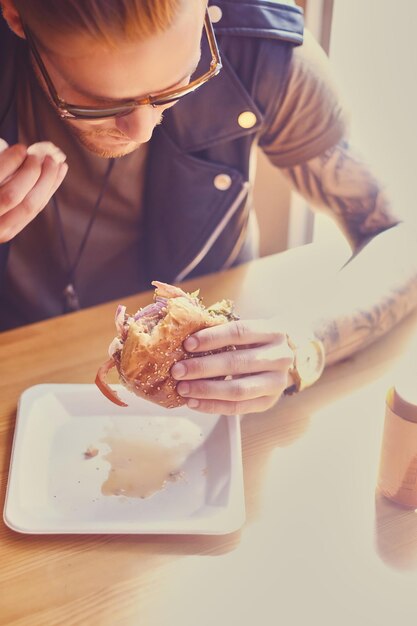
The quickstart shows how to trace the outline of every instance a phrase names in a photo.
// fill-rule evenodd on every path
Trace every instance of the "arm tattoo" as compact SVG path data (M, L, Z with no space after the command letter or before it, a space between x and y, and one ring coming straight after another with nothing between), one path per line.
M347 305L343 314L331 316L331 312L315 324L315 333L324 343L328 365L334 363L350 356L357 351L369 345L389 331L415 308L417 304L417 269L411 277L402 284L391 286L384 295L365 306L361 306L355 309L354 302L351 302L351 310Z
M391 329L417 306L417 259L415 252L417 245L406 224L393 228L401 222L395 216L382 186L362 161L350 148L346 141L343 141L320 156L300 165L283 170L298 191L312 204L324 208L333 215L349 240L354 252L353 256L338 275L334 285L329 286L313 324L314 330L324 343L329 365L347 357L368 345Z
M381 185L362 161L351 149L345 139L321 155L303 164L282 170L290 179L295 188L314 205L323 208L332 214L355 250L371 237L399 223L392 212L389 201Z

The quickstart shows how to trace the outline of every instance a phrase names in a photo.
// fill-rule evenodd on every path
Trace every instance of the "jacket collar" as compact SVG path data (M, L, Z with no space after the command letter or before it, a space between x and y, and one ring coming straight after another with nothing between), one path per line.
M166 113L164 121L164 129L175 144L184 152L197 152L219 143L257 132L262 127L263 115L235 72L219 42L223 68L219 74L194 93L186 97ZM239 0L217 0L209 2L209 8L216 8L221 17L214 26L217 36L261 38L285 41L294 45L300 45L303 40L303 12L299 7L286 5L268 0L248 0L244 3ZM211 58L207 41L203 40L202 55L195 75L204 73L208 69ZM239 115L244 112L253 112L257 122L249 128L244 128L239 125Z
M287 4L278 0L237 0L210 0L209 5L213 6L214 12L217 17L215 25L216 35L226 34L230 36L259 37L283 40L296 45L302 44L304 22L302 9L294 4Z
M250 95L240 81L219 45L223 66L219 74L213 78L195 92L187 96L180 102L166 113L163 124L164 130L179 149L185 152L194 152L202 150L220 142L227 141L249 134L257 132L262 125L263 116ZM200 62L196 71L196 75L204 73L209 66L211 58L208 46L203 44ZM250 111L255 115L256 123L248 129L240 126L238 120L241 113Z

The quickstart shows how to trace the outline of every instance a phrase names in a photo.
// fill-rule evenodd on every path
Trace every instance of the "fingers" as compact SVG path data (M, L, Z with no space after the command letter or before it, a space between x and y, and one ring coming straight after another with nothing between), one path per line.
M14 174L19 170L26 158L27 154L27 150L25 146L18 144L11 146L13 147L7 148L6 142L0 146L0 152L2 155L0 161L0 185L2 185ZM6 147L3 147L5 143Z
M10 179L0 187L0 215L3 215L12 209L18 206L34 186L39 178L42 170L42 161L36 156L29 155Z
M196 352L200 352L219 349L229 345L241 346L253 344L264 344L272 342L286 342L285 335L277 331L273 320L267 319L261 319L259 320L240 320L201 330L195 333L184 342L184 346L187 351Z
M46 157L44 163L40 177L31 191L27 195L22 204L30 213L32 208L38 211L44 208L53 194L62 182L68 170L68 165L64 163L57 165L51 157Z
M220 352L202 356L198 356L180 361L171 368L171 375L178 381L177 390L180 395L188 399L187 404L190 408L206 413L227 414L241 414L264 411L275 403L289 384L289 370L293 363L294 354L288 344L286 334L275 331L278 323L274 318L269 320L239 321L200 331L191 336L183 345L187 348L190 340L198 339L197 352L215 350L229 345L244 346L240 349Z
M62 182L68 170L67 163L58 163L50 156L45 157L42 165L38 168L39 156L28 156L24 165L30 160L36 160L38 164L28 163L32 172L16 176L0 189L0 214L2 207L2 198L7 200L7 194L9 194L8 205L17 202L16 206L12 206L0 216L0 242L8 241L18 234L46 205L53 194ZM6 191L6 196L1 194L11 184L13 179L13 190ZM16 186L16 179L22 186L19 190ZM36 171L39 173L36 179Z
M282 371L277 372L268 372L242 377L234 378L230 380L207 380L185 381L178 383L177 387L177 391L182 397L197 399L237 401L243 401L255 399L264 396L277 396L281 395L287 385L288 375Z
M208 413L222 415L243 415L249 413L255 413L264 411L273 406L279 397L264 396L259 398L243 401L229 401L207 400L199 400L195 399L191 400L187 403L188 407L203 413Z
M180 361L171 368L171 375L177 380L193 380L231 375L233 376L252 373L271 371L286 370L292 365L294 356L292 351L286 342L261 347L223 352L202 357L197 357Z

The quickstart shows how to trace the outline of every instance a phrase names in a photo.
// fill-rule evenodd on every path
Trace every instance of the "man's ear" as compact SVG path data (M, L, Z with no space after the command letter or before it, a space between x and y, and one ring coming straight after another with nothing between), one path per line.
M26 38L25 37L20 16L14 4L13 0L1 0L0 3L4 19L5 19L10 29L18 36L22 38Z

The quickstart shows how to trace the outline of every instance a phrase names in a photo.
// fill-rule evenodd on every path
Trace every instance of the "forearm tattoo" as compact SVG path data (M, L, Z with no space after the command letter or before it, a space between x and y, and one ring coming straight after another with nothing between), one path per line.
M388 199L382 186L365 165L353 152L346 141L341 141L338 145L304 164L284 170L297 190L313 205L322 207L333 215L350 242L354 252L352 259L341 272L333 293L330 297L321 320L317 320L316 332L324 342L328 361L332 363L347 357L389 331L417 305L417 260L414 252L416 244L403 243L400 231L383 234L384 245L373 246L372 238L398 224L400 220L394 216ZM370 280L379 286L365 299L354 286L365 280Z
M315 333L324 343L328 364L334 363L350 356L359 350L364 348L389 331L412 311L417 305L417 272L401 285L393 286L387 286L387 293L367 307L360 307L355 310L352 305L352 311L330 317L326 317L318 322L315 326Z

